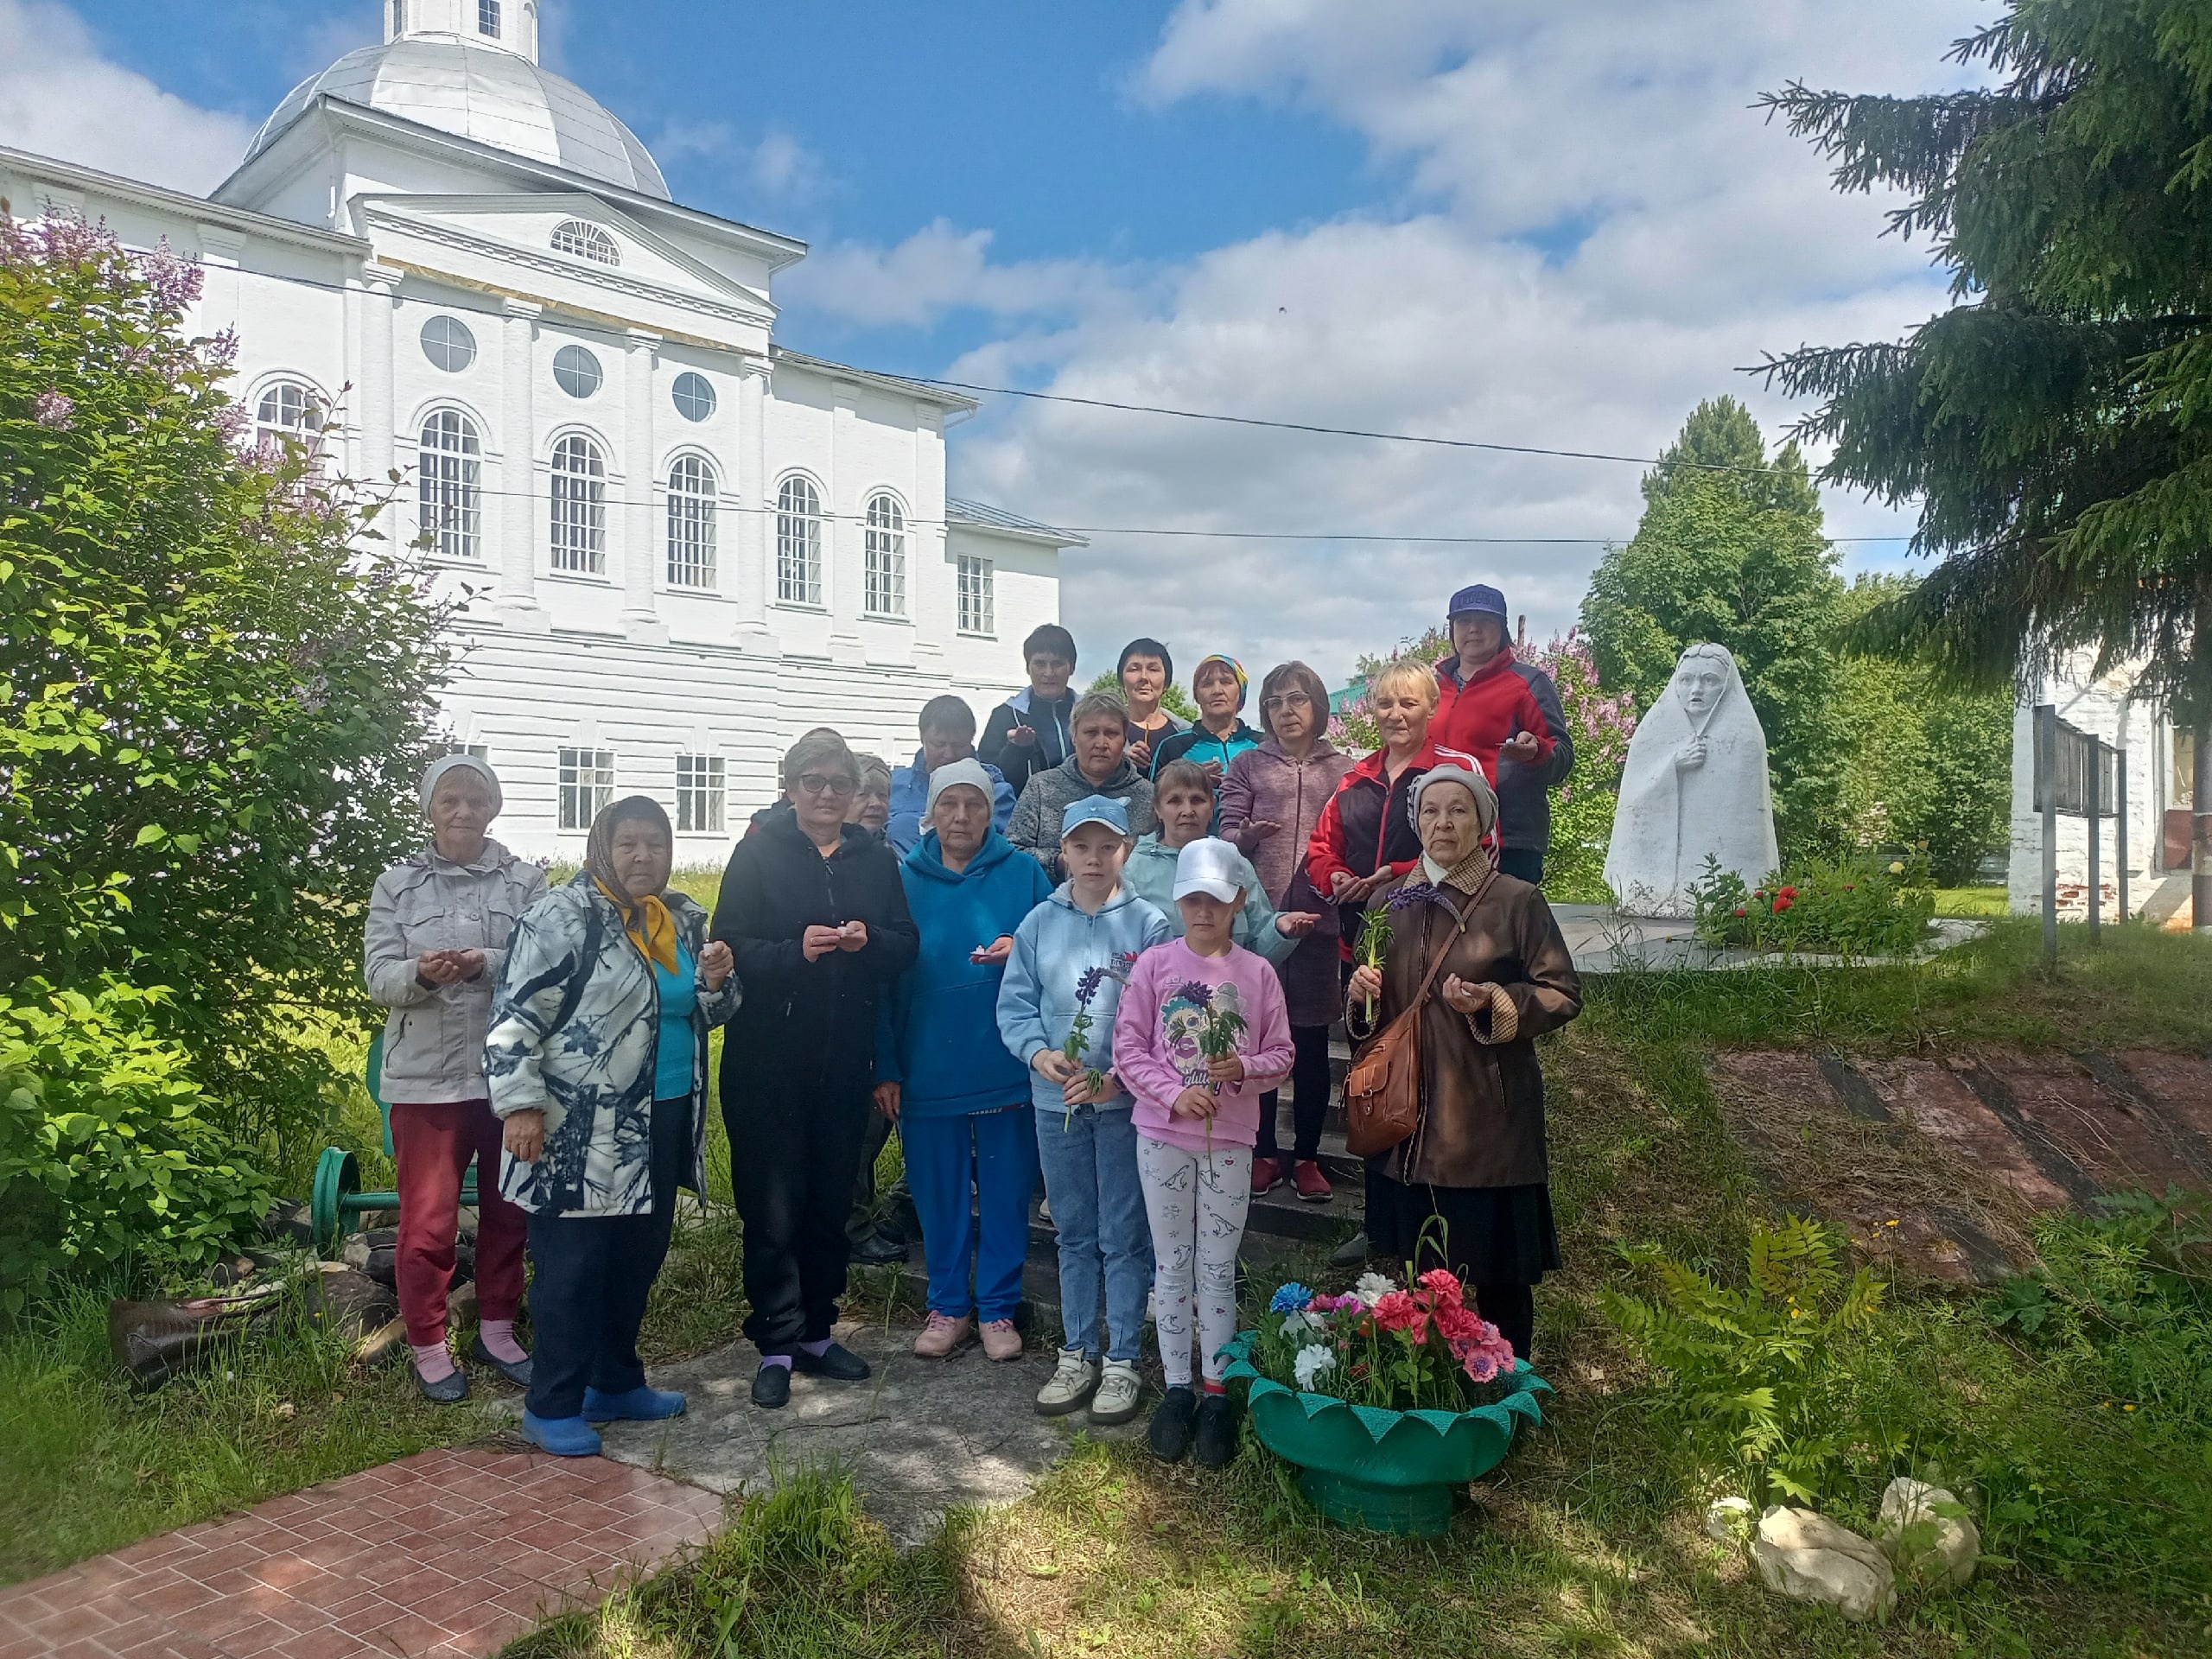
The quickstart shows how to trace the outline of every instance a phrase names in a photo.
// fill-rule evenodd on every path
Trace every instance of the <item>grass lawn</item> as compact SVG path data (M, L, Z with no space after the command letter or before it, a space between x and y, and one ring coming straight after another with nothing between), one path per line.
M1740 1556L1701 1536L1704 1503L1741 1481L1692 1451L1680 1419L1598 1306L1601 1289L1627 1282L1619 1248L1653 1240L1694 1262L1738 1262L1748 1225L1768 1210L1720 1124L1702 1059L1714 1047L1834 1045L1873 1054L1976 1041L2051 1046L2149 1045L2201 1050L2212 1037L2212 955L2186 938L2115 929L2098 952L2072 927L2057 975L2041 975L2032 925L2010 925L1924 967L1619 976L1593 986L1586 1018L1548 1044L1554 1190L1569 1268L1540 1291L1539 1362L1560 1391L1532 1434L1439 1542L1400 1541L1318 1525L1284 1471L1253 1443L1225 1473L1159 1466L1141 1447L1085 1444L1024 1503L955 1516L923 1548L900 1550L864 1517L836 1471L798 1468L779 1491L753 1498L701 1560L518 1643L509 1659L704 1659L705 1655L1230 1655L1440 1659L1472 1654L2124 1656L2203 1653L2212 1634L2212 1338L2201 1323L2178 1338L2206 1367L2140 1413L2116 1410L2125 1363L2087 1347L2030 1346L1999 1333L1974 1296L1900 1286L1851 1369L1857 1410L1903 1437L1858 1448L1826 1508L1863 1527L1889 1473L1940 1458L1983 1482L1991 1564L1966 1591L1908 1603L1887 1627L1858 1627L1778 1601L1751 1581Z
M1935 913L1939 916L1957 917L2001 917L2007 913L2008 899L2006 889L2001 886L1969 886L1953 888L1938 888L1935 894Z
M779 1490L752 1497L699 1560L524 1638L511 1659L702 1659L719 1655L1300 1655L1442 1659L1471 1654L2120 1656L2201 1654L2212 1646L2212 1345L2202 1319L2128 1350L2017 1338L1993 1327L1980 1297L1902 1285L1852 1361L1848 1387L1863 1425L1825 1507L1862 1527L1888 1473L1936 1459L1980 1483L1993 1564L1963 1592L1909 1602L1889 1626L1860 1628L1777 1601L1749 1580L1740 1558L1701 1536L1703 1503L1741 1480L1708 1456L1599 1305L1599 1292L1630 1281L1620 1249L1645 1242L1726 1268L1767 1204L1723 1129L1703 1060L1716 1048L1832 1046L1875 1054L1985 1042L2052 1048L2212 1046L2212 955L2190 938L2111 928L2099 950L2069 926L2056 975L2041 972L2033 925L2011 924L1921 967L1626 974L1593 983L1586 1017L1547 1044L1555 1199L1568 1266L1539 1293L1539 1364L1559 1389L1546 1419L1436 1543L1377 1539L1319 1526L1256 1444L1222 1474L1158 1466L1141 1447L1084 1444L1031 1499L1000 1511L956 1515L923 1547L900 1549L861 1515L848 1482L798 1461ZM138 1397L111 1378L95 1298L0 1338L0 1577L21 1577L141 1535L463 1433L481 1422L417 1403L399 1365L358 1374L336 1346L296 1325L219 1371ZM742 1310L736 1227L718 1216L685 1232L656 1292L646 1340L655 1358L727 1342Z

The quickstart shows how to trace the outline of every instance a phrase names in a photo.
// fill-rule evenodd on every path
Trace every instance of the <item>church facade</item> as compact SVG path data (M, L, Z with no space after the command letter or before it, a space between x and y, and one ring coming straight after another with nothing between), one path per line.
M350 53L286 97L230 177L206 199L0 148L0 212L79 211L140 248L167 245L205 270L196 331L237 333L237 391L260 435L308 441L347 477L393 482L385 533L423 543L441 583L461 593L456 674L441 699L453 741L491 760L506 789L500 838L531 855L577 857L592 813L618 793L653 795L677 822L678 864L718 863L747 812L771 798L779 753L805 728L835 725L861 749L904 762L920 703L950 690L985 715L1021 678L1020 639L1058 614L1058 556L1080 538L946 493L946 433L975 408L958 394L785 350L773 340L772 279L805 255L801 242L676 204L646 148L586 92L539 66L531 0L387 0L384 42Z

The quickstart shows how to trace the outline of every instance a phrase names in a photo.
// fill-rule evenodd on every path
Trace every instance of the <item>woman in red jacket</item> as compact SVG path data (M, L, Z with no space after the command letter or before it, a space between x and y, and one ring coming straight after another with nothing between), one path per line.
M1367 902L1419 866L1422 849L1408 805L1412 786L1429 769L1441 763L1480 770L1473 758L1431 742L1428 730L1440 701L1440 683L1428 665L1402 660L1383 667L1370 682L1368 698L1383 739L1383 747L1358 762L1344 777L1319 817L1306 849L1306 872L1315 893L1336 904L1340 920L1342 975L1349 978ZM1341 1248L1332 1260L1344 1266L1363 1259L1370 1252L1369 1234L1361 1233ZM1376 1169L1370 1161L1367 1179L1370 1211L1375 1210Z

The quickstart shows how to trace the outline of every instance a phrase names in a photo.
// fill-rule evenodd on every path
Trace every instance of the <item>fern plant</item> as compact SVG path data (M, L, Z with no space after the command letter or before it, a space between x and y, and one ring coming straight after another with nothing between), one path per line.
M1835 1234L1818 1222L1792 1216L1772 1226L1756 1226L1749 1241L1746 1283L1731 1287L1649 1245L1626 1249L1624 1255L1656 1275L1657 1294L1649 1300L1610 1290L1602 1293L1604 1308L1662 1376L1685 1426L1710 1454L1740 1466L1755 1504L1763 1509L1778 1494L1809 1503L1833 1489L1850 1452L1864 1450L1870 1430L1854 1421L1842 1349L1872 1324L1887 1287L1862 1266L1847 1278Z

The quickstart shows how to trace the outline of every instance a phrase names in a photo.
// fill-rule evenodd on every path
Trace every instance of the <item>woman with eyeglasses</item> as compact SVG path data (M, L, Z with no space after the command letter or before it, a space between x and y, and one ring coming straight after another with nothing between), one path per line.
M1321 919L1276 969L1281 981L1296 1057L1291 1076L1295 1141L1290 1160L1281 1158L1277 1135L1278 1094L1264 1094L1251 1177L1255 1197L1290 1178L1302 1200L1327 1202L1333 1190L1319 1161L1319 1147L1332 1087L1328 1053L1329 1027L1339 1007L1339 925L1337 907L1314 888L1306 871L1306 851L1324 810L1356 762L1328 741L1328 695L1317 672L1295 660L1274 668L1263 679L1259 706L1265 741L1231 757L1218 791L1219 834L1250 859L1269 901L1280 913L1314 912Z
M751 1389L753 1403L772 1408L788 1402L792 1370L844 1382L865 1379L870 1368L832 1338L849 1259L847 1220L872 1103L878 1001L917 958L918 944L893 853L880 836L846 818L861 783L861 765L839 734L822 728L804 735L785 756L781 777L791 812L770 814L736 847L727 867L710 931L730 945L747 998L726 1030L719 1087L733 1159L733 1192L745 1227L744 1283L751 1309L743 1328L763 1357Z

